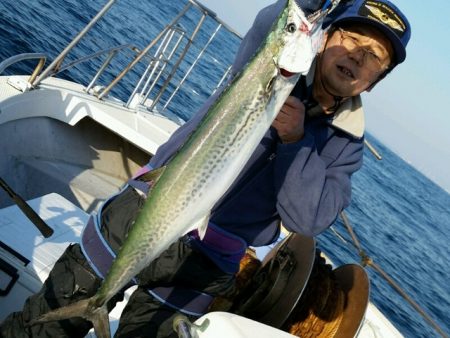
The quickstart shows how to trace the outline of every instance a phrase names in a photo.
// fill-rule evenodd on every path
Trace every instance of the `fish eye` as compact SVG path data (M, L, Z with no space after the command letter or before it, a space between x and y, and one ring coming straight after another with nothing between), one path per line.
M297 29L296 25L294 24L296 23L288 23L286 27L286 31L290 33L294 33Z

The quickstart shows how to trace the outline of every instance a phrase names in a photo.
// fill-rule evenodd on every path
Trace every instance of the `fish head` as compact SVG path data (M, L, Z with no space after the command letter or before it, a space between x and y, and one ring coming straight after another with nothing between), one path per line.
M306 75L309 71L316 55L322 44L323 35L322 24L322 19L318 19L313 23L309 22L304 13L294 0L287 0L284 8L279 15L266 39L264 51L269 51L270 59L270 66L266 67L267 73L265 91L270 98L268 102L266 111L269 121L273 121L285 102L301 75Z
M281 74L287 78L295 74L307 75L307 74L316 55L321 45L323 37L323 31L321 25L321 20L314 23L310 23L301 9L294 0L288 0L285 8L280 16L276 26L278 31L277 37L279 49L275 55L274 60Z

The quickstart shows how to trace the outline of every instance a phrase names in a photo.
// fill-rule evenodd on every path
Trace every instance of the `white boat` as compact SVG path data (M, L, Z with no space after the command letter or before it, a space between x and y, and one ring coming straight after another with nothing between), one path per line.
M119 189L155 152L184 121L166 110L160 111L155 110L161 99L160 93L171 83L175 89L174 96L195 65L183 72L181 82L172 83L171 72L180 71L174 51L188 32L181 32L176 20L189 10L197 10L215 20L222 29L231 29L212 12L196 1L190 0L183 11L153 40L142 51L138 51L114 81L104 86L97 85L102 74L116 54L128 49L129 45L110 48L80 61L90 62L101 55L105 61L86 83L77 83L58 78L58 72L77 63L62 66L66 53L115 1L109 1L102 10L60 55L44 71L45 54L22 54L3 61L0 65L0 75L9 65L33 58L38 64L35 73L26 76L20 75L0 76L0 143L2 147L2 157L0 161L0 177L14 190L9 193L16 198L22 197L55 232L46 239L5 193L0 196L0 246L1 271L0 322L10 313L21 309L26 297L38 291L57 259L70 243L77 242L90 213L95 212L100 204ZM281 329L230 312L213 311L198 319L195 324L210 323L205 329L197 332L200 337L294 337ZM368 299L369 282L362 287L367 290L356 296L362 304L363 312L351 336L366 337L403 337L395 327ZM138 62L145 64L145 71L127 102L110 96L110 89L126 74L134 71L133 65ZM116 328L125 301L117 305L110 315L112 330ZM304 273L307 283L314 256L314 241L309 239L311 258L306 264ZM153 97L149 95L158 81L162 81L162 87ZM208 43L195 56L200 59ZM165 58L168 54L174 57L169 63ZM179 327L191 324L182 322ZM176 66L167 72L171 64ZM301 292L296 296L301 300Z

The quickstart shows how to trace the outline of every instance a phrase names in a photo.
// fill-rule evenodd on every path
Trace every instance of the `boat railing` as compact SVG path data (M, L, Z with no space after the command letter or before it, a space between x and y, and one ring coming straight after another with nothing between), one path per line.
M114 57L120 52L128 49L134 52L140 52L134 45L130 44L121 45L105 49L102 50L75 60L69 63L63 67L61 67L53 72L51 76L56 75L77 65L91 60L106 55L106 59L97 72L94 76L93 80L91 82L88 86L86 90L87 92L92 87L104 71L109 65Z
M64 65L63 64L68 54L113 4L116 0L110 0L88 24L78 34L54 60L47 68L43 69L46 60L44 54L25 54L5 60L0 65L5 68L16 62L29 58L39 58L40 62L24 87L25 91L39 86L45 79L58 74L80 64L95 59L104 58L103 62L96 70L95 74L88 83L85 92L91 95L95 95L99 99L104 99L123 77L140 62L146 64L145 69L124 104L128 108L135 109L143 107L150 111L156 111L157 104L162 107L159 112L165 110L200 60L216 36L220 29L224 28L240 38L239 34L218 18L216 14L195 0L189 0L177 16L159 32L157 36L141 50L130 44L121 45L101 50L90 55L84 56ZM97 85L100 81L101 77L110 66L112 61L119 54L123 54L127 50L133 50L130 62L119 70L117 75L107 85ZM191 49L207 16L211 18L218 24L214 31L210 33L206 43L199 45L195 44L197 49L191 57L192 62L185 67L186 71L182 70L180 66L182 62L188 63L186 56ZM181 19L192 8L199 10L201 15L192 31L188 33L180 23ZM227 78L230 72L230 66L225 64L222 77L211 91L213 93ZM163 103L162 98L170 85L171 89ZM154 97L150 96L154 92Z
M64 60L67 55L90 30L97 22L111 7L117 0L109 0L106 4L97 14L77 35L66 47L54 60L39 76L35 81L31 82L31 85L37 86L45 79L52 75L56 71L60 68Z
M428 322L430 326L444 338L448 337L441 327L433 320L429 314L425 312L421 306L410 296L405 292L401 286L378 265L373 260L364 249L355 232L345 211L341 211L339 215L346 230L350 236L351 240L350 242L346 240L342 234L340 234L332 225L330 228L334 235L345 244L350 245L356 249L361 260L360 264L364 267L371 267L402 297L407 301L418 314ZM370 142L365 139L364 142L371 154L378 160L382 160L382 156Z
M430 326L444 338L448 338L447 334L443 330L429 314L409 295L408 295L400 285L373 260L364 249L355 232L346 213L343 210L339 215L346 230L350 236L351 240L349 243L332 225L331 229L338 238L344 243L352 246L356 249L361 260L360 264L364 267L370 267L376 271L405 301L409 303L418 314L427 321ZM381 160L381 156L378 158L379 154L375 151L373 154L376 158Z
M190 0L179 14L122 70L122 72L114 79L97 95L99 99L105 97L118 82L138 63L145 57L148 57L150 50L155 47L156 51L150 59L151 60L138 82L126 103L126 107L131 108L138 106L142 106L147 107L150 111L154 111L157 104L161 103L162 98L171 83L173 84L175 74L180 71L180 64L184 61L187 54L193 45L196 38L205 20L208 16L215 20L218 25L205 44L200 49L193 62L177 84L174 85L175 89L171 91L170 96L163 105L161 112L165 110L188 77L216 36L219 30L223 27L240 38L239 34L219 19L215 13L196 1ZM188 11L191 7L198 9L202 14L195 27L190 34L180 26L180 20ZM227 77L230 72L229 66L224 72L222 77L219 82L213 90L213 93ZM158 89L155 98L148 98L160 80L163 82ZM166 76L163 80L163 74Z
M170 62L182 46L182 42L186 35L186 31L177 26L173 27L168 27L164 35L161 36L161 40L155 53L131 94L126 104L127 107L134 107L138 104L144 105L148 101L149 96L168 68ZM157 100L153 100L150 109L154 107L153 103L156 103ZM171 77L167 77L167 80L171 81Z
M33 72L28 81L31 84L36 78L43 68L45 64L46 60L46 55L42 53L22 53L24 54L19 54L11 57L5 60L0 63L0 74L2 74L7 68L16 63L28 60L32 60L37 59L39 60Z

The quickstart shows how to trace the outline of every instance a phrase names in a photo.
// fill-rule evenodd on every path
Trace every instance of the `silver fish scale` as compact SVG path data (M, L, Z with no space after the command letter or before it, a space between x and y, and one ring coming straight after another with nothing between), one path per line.
M214 185L220 179L224 169L233 164L233 160L241 149L248 133L252 133L259 124L261 119L265 118L266 105L270 98L271 93L264 91L261 85L257 95L252 97L252 101L243 104L234 115L235 122L227 124L228 128L223 129L222 132L210 137L211 143L210 148L195 155L180 159L189 170L180 170L183 174L182 178L169 175L166 179L172 179L174 184L160 193L151 194L152 202L146 214L151 225L134 232L134 235L138 234L133 246L129 246L130 251L124 253L126 264L118 278L125 280L130 278L126 276L134 275L142 269L154 258L154 254L148 252L148 247L160 252L165 249L160 243L167 243L167 237L170 237L171 228L169 224L174 225L172 221L183 218L183 214L190 214L190 208L195 208L196 204L203 198L202 194Z
M252 132L258 124L259 119L263 118L267 101L269 100L270 94L260 90L257 97L254 98L252 102L245 104L241 107L236 115L240 119L221 134L214 138L214 144L211 149L203 154L203 160L196 161L197 165L193 165L188 174L185 178L188 183L183 191L184 195L178 197L181 201L179 213L190 204L194 204L203 197L202 193L206 192L208 188L215 184L216 180L220 180L223 172L226 167L233 164L233 160L241 149L244 141L247 140L247 135Z

